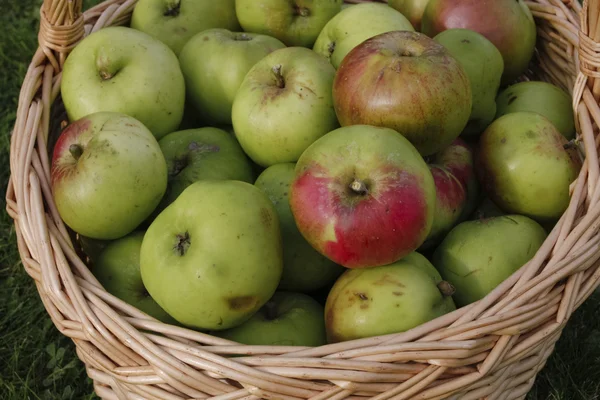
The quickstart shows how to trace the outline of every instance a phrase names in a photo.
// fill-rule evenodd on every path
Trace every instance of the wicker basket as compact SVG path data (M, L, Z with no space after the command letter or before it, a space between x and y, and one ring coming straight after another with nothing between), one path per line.
M533 260L528 263L484 299L404 333L334 344L315 348L245 346L189 330L162 324L107 293L90 273L72 235L61 220L52 199L49 183L49 139L67 123L59 97L62 67L68 53L82 37L105 26L127 23L136 0L110 0L81 14L82 0L43 0L38 49L33 58L21 90L16 125L12 136L10 165L12 174L7 194L7 210L15 222L19 250L24 267L35 282L41 298L57 329L72 339L99 396L106 399L137 399L170 400L210 398L220 400L249 399L462 399L524 399L572 313L600 284L600 234L600 197L598 147L600 83L600 0L583 0L583 7L575 0L539 0L527 2L537 21L539 40L535 59L528 75L549 81L572 93L578 133L577 140L587 157L578 179L573 183L571 204Z

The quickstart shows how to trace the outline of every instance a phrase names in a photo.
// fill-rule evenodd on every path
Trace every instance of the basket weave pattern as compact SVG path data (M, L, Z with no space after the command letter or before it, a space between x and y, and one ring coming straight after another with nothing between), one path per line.
M22 87L11 145L11 178L7 193L7 210L15 222L19 250L25 271L33 278L47 311L59 331L72 339L101 399L126 399L173 400L210 398L218 400L291 399L333 400L350 399L524 399L573 311L600 285L600 169L598 155L600 115L600 0L541 0L526 2L537 20L538 44L533 66L524 79L534 78L550 81L572 94L578 132L577 141L586 159L578 179L571 185L571 204L535 257L484 299L404 333L334 344L316 348L245 346L197 332L162 324L104 291L89 270L75 240L60 218L51 196L49 150L52 135L67 124L60 100L61 68L70 50L86 35L106 26L128 23L136 0L110 0L82 13L82 0L43 0L38 49L33 58Z

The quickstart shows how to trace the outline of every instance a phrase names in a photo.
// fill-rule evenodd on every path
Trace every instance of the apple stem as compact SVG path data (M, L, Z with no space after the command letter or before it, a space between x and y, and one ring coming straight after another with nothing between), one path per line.
M443 296L446 297L452 296L455 292L456 291L455 287L448 282L446 281L441 281L437 286Z
M174 249L179 256L184 256L187 251L191 243L190 238L189 232L186 231L185 233L176 235L176 243L174 247Z
M310 14L310 10L308 9L309 8L296 6L296 14L302 17L308 17Z
M275 77L277 85L280 88L285 88L285 82L284 78L282 74L282 64L278 64L272 67L272 71Z
M364 195L368 193L368 189L364 182L360 180L356 179L351 183L350 187L351 189L352 190L358 194L363 195Z
M112 73L102 70L99 71L100 77L104 80L110 80L114 75Z
M71 144L69 147L69 151L72 156L77 160L80 158L83 152L83 148L81 145L77 144Z
M277 304L273 301L270 300L266 302L264 306L263 305L264 309L265 316L267 320L273 320L277 318Z
M164 16L172 16L174 17L179 15L180 10L181 0L168 0L167 3L167 9L164 14Z

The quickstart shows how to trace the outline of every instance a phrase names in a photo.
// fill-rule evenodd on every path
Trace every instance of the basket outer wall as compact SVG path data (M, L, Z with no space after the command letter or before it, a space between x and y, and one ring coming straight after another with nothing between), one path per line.
M46 310L61 333L72 339L99 396L105 399L167 399L212 398L220 400L273 398L284 399L524 399L572 313L600 285L600 234L598 138L600 86L598 67L600 63L600 1L541 0L527 2L538 23L538 45L533 68L524 79L535 76L564 88L572 95L578 131L577 142L586 158L579 177L572 185L572 203L535 257L484 299L407 332L313 348L243 346L208 335L164 325L107 293L90 273L72 237L59 216L51 196L48 149L49 133L66 125L57 100L60 90L60 71L70 50L86 35L103 27L128 22L136 0L110 0L82 13L82 0L43 0L38 48L23 83L11 143L11 177L7 193L7 210L15 222L19 250L25 271L33 278ZM231 360L226 354L246 354Z

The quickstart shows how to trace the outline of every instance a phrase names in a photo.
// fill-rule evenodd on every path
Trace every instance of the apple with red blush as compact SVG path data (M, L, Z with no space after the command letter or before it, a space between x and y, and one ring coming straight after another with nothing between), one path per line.
M336 129L328 133L309 146L297 162L294 179L290 191L290 207L300 232L316 250L338 264L348 268L362 268L390 264L412 252L422 245L432 226L436 197L433 177L426 163L414 146L403 136L391 129L364 125L355 125Z

